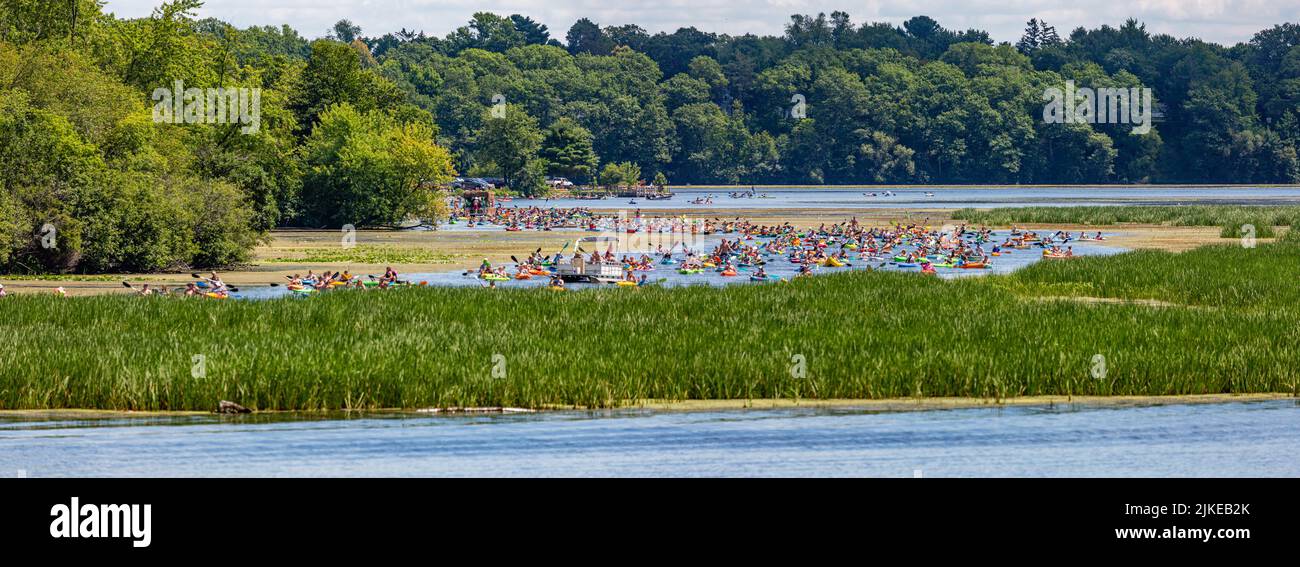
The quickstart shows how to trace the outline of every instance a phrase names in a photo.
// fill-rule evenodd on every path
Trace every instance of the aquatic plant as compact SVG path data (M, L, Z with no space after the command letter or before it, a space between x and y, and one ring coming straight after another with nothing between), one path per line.
M362 245L352 247L308 248L285 251L279 255L263 259L265 263L350 263L373 264L440 264L453 263L458 256L419 248L370 245Z
M1003 226L1021 223L1028 224L1070 224L1096 226L1107 226L1124 223L1153 225L1222 227L1221 236L1228 238L1241 237L1243 226L1250 225L1255 227L1255 237L1266 238L1274 236L1274 227L1295 225L1300 218L1300 206L1212 205L1190 205L1186 206L1118 206L1022 207L983 209L962 208L952 212L952 218L976 224Z
M333 292L303 300L219 301L107 296L82 298L10 297L0 301L0 408L92 408L148 410L210 410L223 398L259 410L501 405L609 407L650 399L881 398L918 396L1159 395L1298 391L1300 344L1291 339L1300 323L1300 246L1286 238L1279 244L1209 246L1181 254L1148 251L1038 263L1011 275L951 280L888 272L854 272L768 285L714 287L605 289L576 292L436 288L365 292Z

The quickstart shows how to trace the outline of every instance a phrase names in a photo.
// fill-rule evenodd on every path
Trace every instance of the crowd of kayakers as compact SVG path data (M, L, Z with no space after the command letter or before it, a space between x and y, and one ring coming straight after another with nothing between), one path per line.
M814 229L800 229L790 224L764 225L741 219L728 220L642 219L635 216L629 219L592 218L592 224L615 228L619 234L636 230L724 235L716 245L707 249L695 249L683 240L666 247L660 243L653 252L615 254L612 243L606 251L579 251L567 257L561 252L549 257L539 250L510 265L493 266L486 258L477 272L479 278L490 281L489 288L499 281L549 278L551 287L564 287L554 268L562 263L622 266L620 285L645 285L653 282L645 274L665 265L684 275L697 275L710 270L725 278L746 275L752 280L783 279L767 272L772 263L783 260L796 267L794 278L811 275L820 267L837 268L865 264L865 268L918 268L923 274L937 274L938 268L969 269L989 269L999 256L1034 247L1042 248L1044 258L1066 258L1074 256L1072 241L1104 240L1104 235L1062 231L1046 234L1016 228L1000 239L990 228L961 225L936 228L914 223L872 228L854 219L841 223L823 224Z
M869 226L854 219L803 230L790 224L758 224L745 219L690 219L686 217L643 217L639 210L631 215L599 215L586 208L558 209L531 207L504 209L474 222L533 228L554 227L628 234L640 232L682 235L669 245L659 244L652 250L616 254L612 244L605 252L577 250L566 257L564 248L552 255L543 254L540 248L511 264L495 265L486 258L473 273L489 288L503 281L546 279L550 287L561 289L566 285L555 268L563 263L621 266L619 285L650 285L664 280L650 280L648 273L659 267L690 276L712 271L723 277L747 276L754 281L784 279L767 271L780 260L795 267L793 278L811 275L819 268L862 267L920 268L921 273L935 275L938 268L989 269L998 257L1020 249L1041 248L1043 258L1069 258L1075 255L1071 242L1106 240L1102 233L1056 231L1046 235L1016 226L999 238L989 228L958 225L935 229L919 222L882 227ZM382 289L410 285L390 265L381 276L359 276L346 271L285 275L289 292L302 295L337 289ZM195 281L173 288L162 285L122 283L140 296L173 296L224 299L239 290L226 284L217 272L206 275L191 274ZM684 235L722 235L717 244L709 248L693 248L691 242L700 242ZM10 294L0 284L0 299ZM53 293L67 295L62 286Z
M581 228L588 226L597 215L587 208L580 207L566 208L530 207L498 207L481 214L471 214L466 211L456 211L451 214L448 221L451 226L463 223L469 226L502 226L508 231L536 230L549 231L554 229Z

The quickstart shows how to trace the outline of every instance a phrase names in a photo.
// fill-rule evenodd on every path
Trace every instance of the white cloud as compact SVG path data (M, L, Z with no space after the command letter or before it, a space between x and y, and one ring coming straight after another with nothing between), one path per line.
M634 23L654 32L689 26L712 32L780 34L790 14L848 11L856 22L883 21L897 24L914 15L929 15L949 29L977 28L989 31L997 41L1016 41L1030 16L1046 20L1064 35L1078 26L1120 25L1129 16L1145 22L1149 31L1230 44L1248 40L1255 32L1280 23L1300 21L1300 0L1135 0L1067 3L1059 0L658 0L650 2L622 0L571 0L564 2L533 0L208 0L199 15L217 17L239 26L287 23L309 38L320 36L336 21L345 17L360 25L368 36L406 28L441 36L461 25L476 11L525 14L549 26L553 36L560 38L579 17L588 17L604 26ZM162 0L108 0L105 8L121 17L146 16Z

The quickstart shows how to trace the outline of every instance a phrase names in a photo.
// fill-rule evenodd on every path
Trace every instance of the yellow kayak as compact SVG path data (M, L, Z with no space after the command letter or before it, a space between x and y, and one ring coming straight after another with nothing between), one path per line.
M828 267L842 267L845 265L837 259L832 257L833 258L828 258L824 261L822 265Z

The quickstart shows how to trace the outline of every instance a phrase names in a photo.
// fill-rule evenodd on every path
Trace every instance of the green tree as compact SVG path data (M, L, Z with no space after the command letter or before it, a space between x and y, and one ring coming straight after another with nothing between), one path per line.
M630 162L625 162L621 163L609 163L602 169L600 177L600 183L605 186L612 188L622 186L633 186L638 184L641 180L641 169L637 164Z
M573 120L563 116L550 125L544 137L539 155L547 164L547 173L557 176L563 176L580 183L591 179L597 166L598 158L593 149L591 133Z
M482 128L475 136L475 158L481 162L493 164L506 184L514 189L529 192L535 191L538 187L523 187L519 185L526 167L537 158L544 138L535 119L517 105L510 104L486 110Z
M390 115L381 111L362 112L345 103L326 110L303 147L306 174L303 187L304 218L312 225L337 227L346 224L358 226L391 226L428 215L433 192L437 186L449 181L454 174L449 152L434 143L432 130L423 123L400 123Z
M301 86L291 104L302 132L309 132L322 112L332 106L345 103L363 112L394 107L403 102L403 95L392 82L375 73L362 68L361 59L356 50L347 44L329 40L318 40L312 43L312 54L302 74Z

